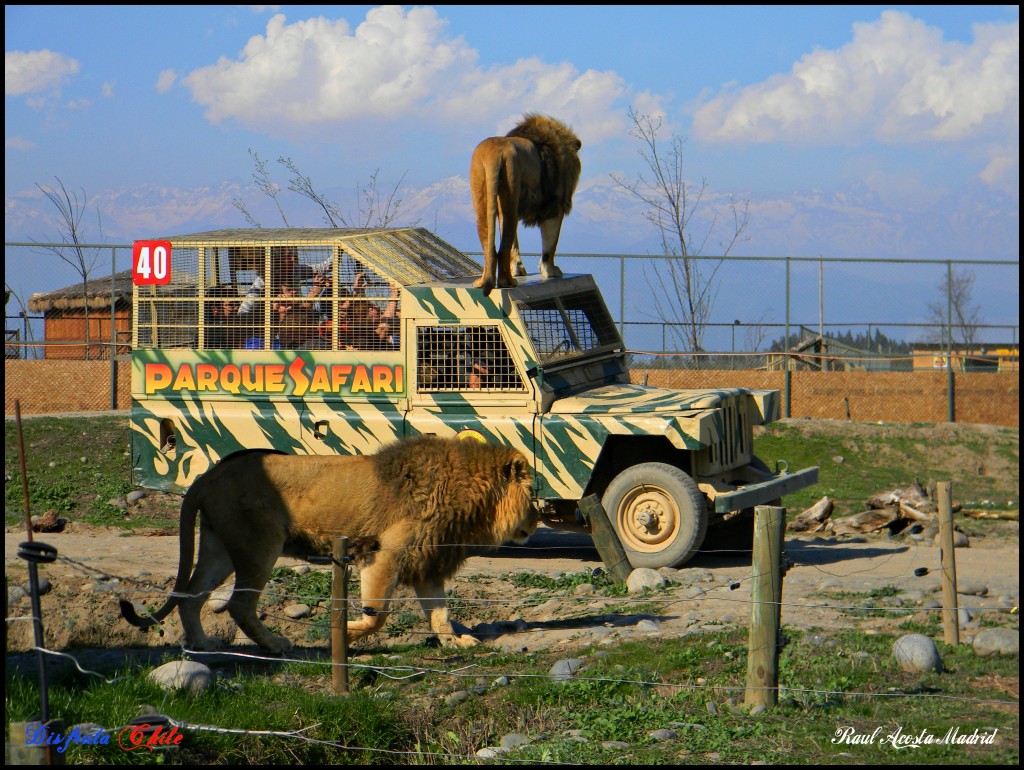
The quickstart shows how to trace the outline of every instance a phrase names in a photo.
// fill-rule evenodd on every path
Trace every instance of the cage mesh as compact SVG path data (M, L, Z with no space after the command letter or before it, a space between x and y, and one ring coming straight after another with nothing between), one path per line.
M605 348L621 347L619 335L612 319L597 292L584 292L562 297L557 297L521 304L520 313L527 328L539 359L544 363L550 363L559 359Z
M497 326L431 326L417 328L417 346L418 392L424 393L460 391L470 389L488 392L525 392L526 388L500 335Z

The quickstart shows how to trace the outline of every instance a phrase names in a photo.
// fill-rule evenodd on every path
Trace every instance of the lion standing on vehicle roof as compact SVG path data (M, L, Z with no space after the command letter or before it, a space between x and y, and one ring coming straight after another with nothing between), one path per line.
M545 278L561 277L562 273L553 263L563 217L571 212L573 195L580 177L581 165L578 153L583 145L574 132L562 122L549 116L527 113L522 121L504 137L489 137L476 146L471 159L470 184L476 217L478 234L484 254L484 269L481 278L473 283L487 296L494 287L513 287L517 285L512 271L514 262L517 274L525 275L519 252L517 226L519 219L527 226L539 226L542 237L541 275ZM500 221L500 245L495 249L495 219Z
M524 543L536 528L538 519L531 502L532 473L525 455L508 446L423 436L397 442L370 456L297 456L256 449L224 459L195 481L184 497L181 510L180 563L172 595L152 617L140 618L130 601L120 601L123 617L143 630L156 625L178 605L185 636L192 649L215 649L220 642L204 634L199 614L210 593L235 571L235 587L226 609L245 634L269 652L284 652L293 646L287 639L271 634L257 618L256 604L280 555L304 557L331 553L334 535L375 540L376 550L362 553L360 566L362 618L347 623L349 643L382 629L397 583L413 587L431 628L445 644L463 647L478 643L472 635L456 635L449 617L443 582L460 568L472 545L498 546L508 541ZM199 560L192 572L195 519L200 518Z

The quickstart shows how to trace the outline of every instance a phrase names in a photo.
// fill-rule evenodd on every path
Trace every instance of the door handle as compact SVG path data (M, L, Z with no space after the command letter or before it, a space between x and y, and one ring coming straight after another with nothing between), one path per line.
M322 441L326 441L327 437L327 430L329 422L326 420L321 420L313 423L313 434L315 438Z

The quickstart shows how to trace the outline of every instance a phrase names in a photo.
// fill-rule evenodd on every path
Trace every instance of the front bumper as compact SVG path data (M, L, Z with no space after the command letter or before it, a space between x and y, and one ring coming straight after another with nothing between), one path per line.
M818 467L817 466L790 473L782 473L765 481L746 485L737 490L716 495L714 499L715 513L724 513L770 503L781 498L786 494L802 489L818 482Z

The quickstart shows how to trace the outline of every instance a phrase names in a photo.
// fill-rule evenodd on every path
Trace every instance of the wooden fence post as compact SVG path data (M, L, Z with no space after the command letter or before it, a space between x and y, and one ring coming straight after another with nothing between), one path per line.
M744 703L749 707L760 705L768 707L776 705L778 698L778 670L779 632L781 615L782 576L781 561L786 508L762 505L755 507L754 533L752 567L752 603L748 650L748 668Z
M58 751L58 745L45 742L47 736L64 735L65 731L63 720L55 719L44 723L39 721L21 722L11 722L9 728L9 739L5 746L5 765L65 765L65 753ZM29 743L28 734L33 733L34 742Z
M602 560L613 579L620 583L625 584L632 571L632 567L611 522L608 519L607 514L596 495L589 495L581 500L579 506L581 512L590 524L592 540Z
M347 583L348 566L347 561L347 537L340 536L335 539L333 550L333 569L331 611L332 684L335 692L340 695L348 693L347 658L347 610L348 606Z
M938 482L936 486L939 525L941 573L944 641L948 644L955 645L959 644L959 622L957 600L957 590L951 484L950 482Z

